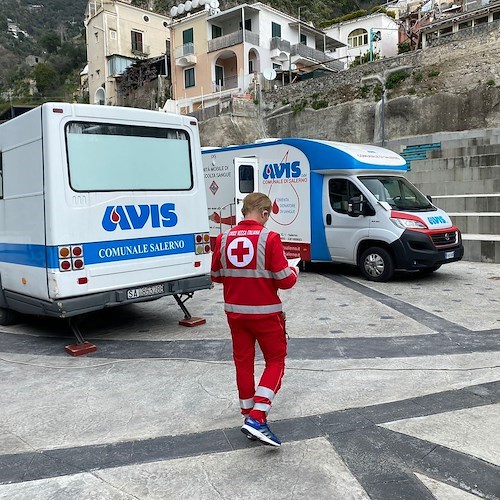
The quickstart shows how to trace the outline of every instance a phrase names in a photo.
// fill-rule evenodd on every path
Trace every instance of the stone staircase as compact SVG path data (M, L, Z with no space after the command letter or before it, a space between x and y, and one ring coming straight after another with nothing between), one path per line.
M433 203L447 212L461 231L465 250L464 260L500 263L500 129L488 129L457 132L445 132L387 142L387 147L403 155L409 166L408 179L418 187L424 194L432 196Z

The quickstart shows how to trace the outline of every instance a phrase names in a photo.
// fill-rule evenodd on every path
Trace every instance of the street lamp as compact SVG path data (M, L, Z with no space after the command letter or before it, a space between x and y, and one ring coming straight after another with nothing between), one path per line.
M371 80L374 80L381 84L382 91L381 99L380 118L381 144L383 148L385 145L385 106L386 84L387 79L389 75L395 72L411 69L411 66L405 65L406 66L401 66L387 70L386 70L381 74L376 74L364 77L361 80L361 82L367 82ZM374 133L374 142L376 142L375 137L375 128Z

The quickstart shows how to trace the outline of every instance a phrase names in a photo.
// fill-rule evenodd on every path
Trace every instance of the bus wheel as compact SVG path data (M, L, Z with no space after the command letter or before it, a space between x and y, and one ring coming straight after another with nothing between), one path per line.
M380 247L370 247L362 253L359 266L362 273L365 278L371 281L381 282L385 282L390 280L394 274L394 265L392 257L388 251Z
M0 307L0 325L5 326L16 324L18 321L18 316L16 312L10 309Z

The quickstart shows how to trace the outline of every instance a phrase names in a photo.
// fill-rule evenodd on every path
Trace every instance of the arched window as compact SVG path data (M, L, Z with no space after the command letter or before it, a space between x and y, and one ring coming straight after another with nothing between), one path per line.
M368 44L368 32L364 29L360 28L351 32L348 36L348 44L349 48L357 47Z

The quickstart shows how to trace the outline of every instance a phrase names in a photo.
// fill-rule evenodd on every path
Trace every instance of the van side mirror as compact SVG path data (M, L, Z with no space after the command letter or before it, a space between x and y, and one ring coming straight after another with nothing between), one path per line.
M353 217L357 217L364 214L364 205L365 203L361 196L354 196L349 200L348 209L348 215Z

